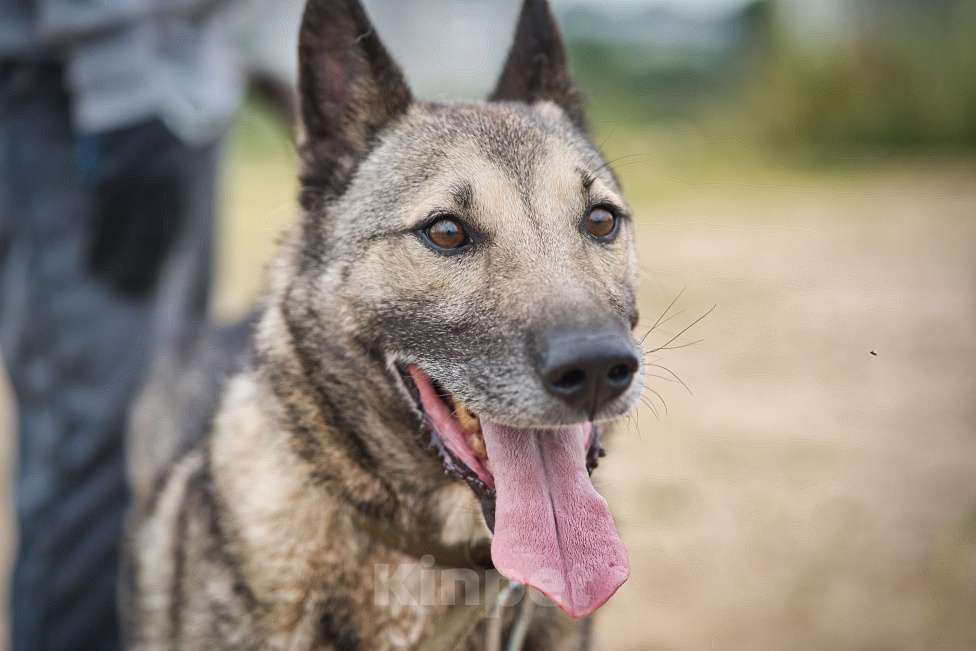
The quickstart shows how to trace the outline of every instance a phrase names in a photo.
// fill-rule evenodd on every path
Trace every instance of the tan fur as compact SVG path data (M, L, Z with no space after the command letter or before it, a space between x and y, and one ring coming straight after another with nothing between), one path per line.
M130 520L122 600L127 642L132 649L334 649L338 651L483 649L497 593L506 583L486 567L491 539L482 500L445 465L401 374L404 364L418 365L475 414L512 425L548 427L582 419L546 392L535 373L532 343L554 327L608 325L627 335L635 320L636 265L632 224L615 178L581 130L582 111L566 69L531 69L565 61L554 23L543 0L526 0L513 53L493 102L443 105L414 102L358 4L350 0L310 0L301 34L303 121L302 222L285 237L269 273L269 289L247 353L216 330L204 332L190 352L159 365L133 420L131 439L136 500ZM573 622L553 607L537 607L525 649L576 650L589 644L589 622ZM420 224L440 210L461 214L482 239L465 257L441 255L423 243ZM611 243L595 242L580 231L581 221L595 201L614 205L622 213L619 236ZM588 418L607 424L631 410L641 390L639 377L625 393ZM211 358L236 360L229 378L179 385L190 371L205 379ZM399 568L417 569L398 578L397 588L421 600L392 598L384 582ZM504 632L512 627L514 608L498 611ZM539 42L555 49L542 59L531 51ZM180 417L191 398L198 418ZM213 389L212 405L197 395ZM549 30L548 38L533 38L533 30Z

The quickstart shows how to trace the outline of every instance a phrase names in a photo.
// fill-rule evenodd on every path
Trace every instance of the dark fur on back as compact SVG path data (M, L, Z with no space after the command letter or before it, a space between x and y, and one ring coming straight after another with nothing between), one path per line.
M352 0L309 0L300 37L302 221L285 239L269 273L271 286L249 343L253 356L237 355L249 325L232 331L201 330L201 338L161 366L139 407L130 442L137 498L129 532L124 598L129 646L138 649L482 649L494 600L486 567L491 537L477 497L457 476L447 473L427 425L400 372L414 364L476 412L514 426L554 426L580 420L544 392L533 370L542 336L554 327L601 326L628 333L636 321L636 276L632 226L619 186L585 132L580 95L573 85L559 31L545 0L525 0L511 55L490 103L440 104L414 101L397 65L389 56L359 3ZM446 584L478 576L477 602L382 603L382 569L430 563ZM578 649L589 643L589 624L571 621L553 608L536 608L525 649ZM461 255L439 255L418 235L427 219L444 211L461 216L472 230L473 245ZM621 214L620 236L612 243L597 243L580 232L580 219L595 204L613 204ZM610 422L630 410L642 387L639 382L589 419ZM515 616L508 608L502 615L507 629Z
M227 379L250 364L252 336L259 314L253 313L231 324L221 325L206 323L190 324L177 340L170 341L158 351L154 365L140 399L134 407L128 428L134 432L152 432L154 436L132 436L129 445L139 447L130 450L128 470L136 501L143 500L160 478L160 474L205 437L209 429Z

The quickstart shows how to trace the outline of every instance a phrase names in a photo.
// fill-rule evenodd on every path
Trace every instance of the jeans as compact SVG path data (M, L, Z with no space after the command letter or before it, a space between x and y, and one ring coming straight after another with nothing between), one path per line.
M154 322L160 319L158 296L169 294L170 322L202 316L207 307L219 146L187 146L154 121L95 136L80 136L72 130L60 66L48 63L0 63L0 353L13 387L17 408L18 459L14 491L19 538L12 588L13 651L119 648L116 590L121 532L127 497L124 466L124 433L128 408L145 376L154 347ZM180 300L172 301L173 289L165 289L167 262L176 259L195 264L192 281L176 289Z

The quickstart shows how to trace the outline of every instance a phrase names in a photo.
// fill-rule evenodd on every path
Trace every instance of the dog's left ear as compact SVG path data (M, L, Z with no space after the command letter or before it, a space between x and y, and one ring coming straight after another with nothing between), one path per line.
M316 197L341 194L361 161L374 145L381 130L408 110L413 98L401 70L385 48L359 0L307 0L299 36L299 82L300 104L303 131L301 151L305 167L303 171L303 203Z
M566 49L557 23L546 0L524 0L517 25L513 44L495 89L488 98L493 101L517 101L531 103L549 100L560 106L576 126L585 130L586 126L583 97L572 77Z

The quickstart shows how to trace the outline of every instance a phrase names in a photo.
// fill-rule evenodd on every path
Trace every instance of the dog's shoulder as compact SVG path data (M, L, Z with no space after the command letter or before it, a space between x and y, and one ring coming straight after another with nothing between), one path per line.
M164 466L141 500L134 503L128 517L121 587L124 631L128 648L137 649L258 649L262 638L259 629L261 608L246 575L245 560L240 553L241 529L232 517L215 475L213 448L215 425L223 410L215 406L199 432L183 432L177 444L181 449L170 448L174 459ZM213 400L214 405L223 404L232 384L248 384L249 373L243 372L233 376ZM241 412L240 403L227 406L231 414Z

